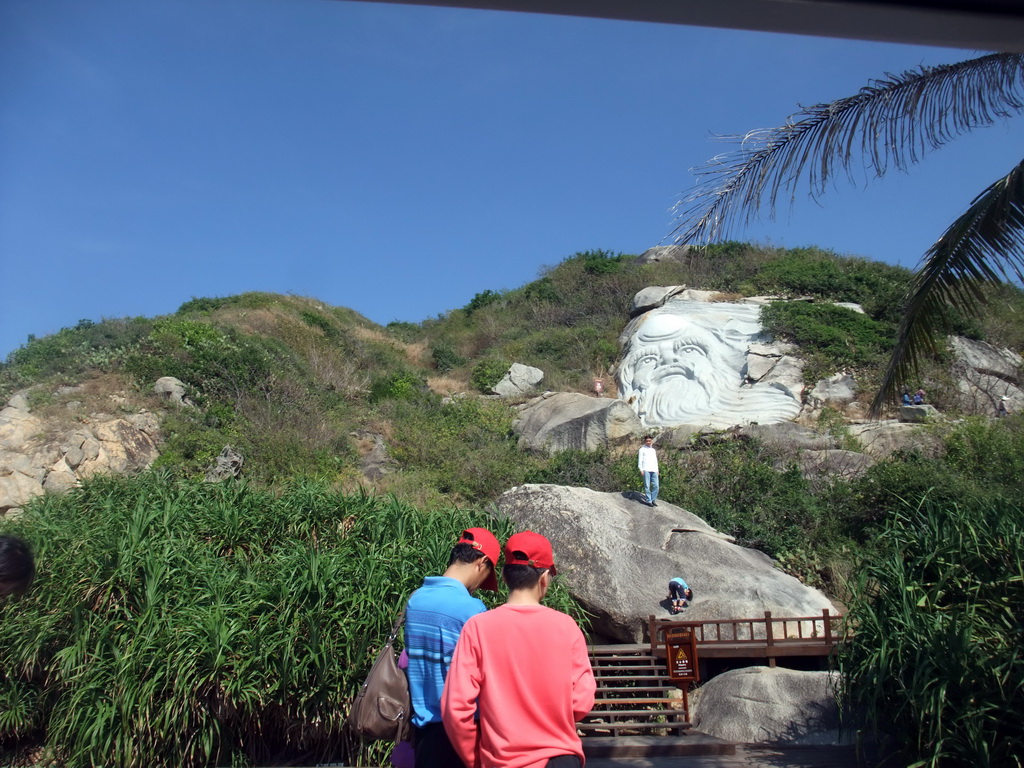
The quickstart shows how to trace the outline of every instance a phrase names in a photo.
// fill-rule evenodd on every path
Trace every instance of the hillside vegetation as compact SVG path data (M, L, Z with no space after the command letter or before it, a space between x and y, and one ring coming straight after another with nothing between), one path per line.
M90 381L92 394L127 393L121 408L165 408L150 392L155 378L177 376L197 407L173 410L164 421L165 443L156 467L142 478L97 479L65 496L43 498L0 529L27 537L39 551L41 578L30 596L0 604L0 750L16 756L44 753L68 765L247 765L346 756L358 764L380 764L382 754L340 745L340 716L404 597L426 572L438 572L453 537L467 524L493 525L507 535L508 522L490 518L491 501L524 481L582 485L607 492L638 489L635 448L538 456L519 449L509 403L481 396L514 361L542 368L548 389L588 392L596 375L612 390L618 337L635 292L650 285L689 285L734 297L769 294L808 300L766 308L765 327L802 347L808 382L842 369L855 374L869 397L891 346L910 272L813 248L782 250L726 242L685 261L638 265L632 256L596 251L575 254L518 289L481 291L464 306L423 322L378 326L356 313L311 299L262 293L191 300L167 317L88 321L27 343L0 366L0 398L25 390L36 413L68 413L60 387ZM955 414L947 359L926 362L922 383L939 409L966 418L943 433L940 450L900 452L853 480L804 477L796 465L756 441L707 441L679 451L662 450L662 497L777 559L785 569L851 603L859 618L880 627L850 656L849 676L875 688L857 701L905 742L915 719L930 728L906 753L927 765L955 765L996 737L1000 759L1020 746L1008 732L1009 715L1021 714L1019 646L1020 622L1004 610L1020 591L1020 478L1024 470L1024 420ZM948 725L935 687L919 679L880 686L892 664L930 664L936 686L951 685L951 667L941 663L942 642L925 642L929 627L975 635L993 646L1001 676L984 678L987 699L969 703L990 720L968 731ZM947 331L1024 350L1024 293L1013 287L994 287L985 317L955 322ZM226 444L245 455L243 483L202 484L203 473ZM370 481L361 462L379 439L391 457L386 475ZM971 533L942 550L942 563L929 559L936 537L960 520ZM910 595L924 600L933 621L902 621ZM826 410L818 430L844 438L842 418ZM1001 621L1010 645L976 629L980 621ZM830 305L830 301L859 302L865 315ZM960 600L949 596L982 579L986 583ZM896 650L921 649L913 662ZM906 594L879 587L905 583ZM936 572L950 587L936 589Z
M596 375L611 389L619 335L634 293L649 285L687 285L721 292L723 298L767 294L808 300L765 308L764 324L779 337L798 342L809 361L805 374L809 384L840 369L855 373L868 397L889 351L910 275L908 270L813 248L782 250L732 243L709 247L687 260L637 265L635 257L598 250L575 254L518 289L481 291L465 306L419 324L395 323L382 328L353 312L306 298L260 293L193 299L168 316L83 322L18 348L0 368L0 398L30 386L33 406L46 407L58 386L96 377L126 387L145 405L152 382L161 375L181 378L198 408L174 411L165 422L166 441L156 468L199 479L226 444L244 455L246 480L269 487L290 478L315 478L340 491L377 490L426 508L471 505L483 508L507 488L527 481L584 484L599 490L623 490L637 485L632 450L540 457L520 450L511 429L515 413L504 402L468 395L445 400L444 395L486 391L514 361L542 368L547 389L589 392ZM758 444L730 444L664 456L663 497L707 518L712 524L781 559L806 578L828 580L833 555L858 547L887 513L874 488L883 485L900 493L892 478L926 476L973 494L976 476L935 458L907 455L879 464L861 481L810 484L795 467L771 469L772 460ZM1024 348L1024 293L1012 287L994 288L987 316L948 330L1017 349ZM943 359L929 361L924 382L939 410L955 410L945 396L951 386ZM377 437L382 438L391 459L387 475L370 482L360 470L360 461ZM865 315L834 306L829 301L859 302ZM841 422L828 417L821 430L842 433Z

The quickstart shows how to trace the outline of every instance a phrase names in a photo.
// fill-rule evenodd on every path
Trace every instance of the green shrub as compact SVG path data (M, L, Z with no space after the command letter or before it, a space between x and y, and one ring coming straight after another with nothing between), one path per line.
M499 292L488 289L476 294L465 307L465 312L469 315L495 302L503 295Z
M928 502L918 508L906 507L890 519L874 553L868 556L858 574L847 614L854 636L839 658L846 695L854 709L865 710L871 727L900 749L907 763L916 766L972 766L987 767L1019 765L1024 746L1020 722L1024 715L1024 634L1019 611L1024 602L1024 510L1018 498L1012 501L966 507Z
M67 768L303 764L344 761L349 765L383 765L388 755L381 747L363 751L343 737L341 727L349 705L403 602L425 575L442 573L457 534L467 526L488 526L503 540L515 531L509 522L464 509L422 512L392 498L337 495L318 483L292 483L271 494L239 483L213 484L174 481L158 473L134 479L97 479L64 496L48 496L34 503L14 525L0 520L3 532L24 536L36 551L39 575L31 593L12 603L0 598L0 747L8 758L47 748ZM555 584L546 603L580 616L562 585ZM489 593L482 596L492 606L502 599Z
M479 392L490 393L492 387L498 383L509 369L510 365L507 361L490 358L484 358L475 365L471 374L471 383Z
M892 347L894 340L894 328L847 308L830 304L776 302L762 307L760 315L764 329L776 336L800 345L802 355L809 359L804 380L815 381L844 368L862 368L866 366L877 366Z
M617 273L623 268L624 255L600 250L588 251L576 254L574 258L578 258L583 262L584 270L590 275L605 275Z
M298 314L304 322L311 327L317 328L322 331L327 338L334 338L338 336L338 332L334 325L322 314L308 310L303 310Z
M447 339L440 339L434 343L431 349L431 355L435 368L440 372L447 372L463 365L467 362L466 358L459 355L451 341Z
M415 398L426 391L426 381L420 374L408 370L404 370L378 377L372 382L370 390L370 403L377 403L386 399L393 399L410 400Z

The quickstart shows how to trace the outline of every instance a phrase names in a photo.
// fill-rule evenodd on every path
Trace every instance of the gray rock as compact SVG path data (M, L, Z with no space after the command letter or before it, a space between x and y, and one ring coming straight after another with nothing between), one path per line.
M512 489L501 496L496 507L519 527L544 533L553 543L556 563L570 591L594 616L595 631L602 636L626 642L641 642L650 615L669 616L665 602L668 580L683 576L695 591L695 599L682 618L689 620L762 617L767 609L779 616L802 617L820 616L823 609L836 609L820 591L808 587L775 567L771 559L759 551L740 547L696 516L676 506L659 501L654 509L639 501L640 493L600 493L589 489L549 485L524 485Z
M813 407L822 407L826 405L844 405L855 399L860 387L852 376L842 373L838 373L825 380L820 380L809 394L808 402Z
M215 483L239 477L244 463L244 457L230 446L225 446L215 460L213 465L206 471L205 482Z
M552 453L565 450L594 450L633 440L641 434L642 426L634 411L621 400L591 397L577 393L556 393L535 398L522 406L513 428L520 437L519 444L523 449Z
M536 390L536 386L543 380L544 372L537 368L524 365L517 363L513 363L502 379L492 388L492 392L502 397L518 397L533 394Z
M840 733L839 710L835 694L838 678L837 673L793 670L780 667L772 668L758 666L728 671L709 680L691 696L691 723L700 731L724 740L739 743L763 743L809 745L846 744Z
M903 423L893 420L875 422L849 425L848 430L860 443L865 453L877 459L887 458L895 452L916 449L928 456L938 456L942 446L942 432L919 424Z
M793 455L802 450L810 450L821 451L829 450L837 447L836 439L829 435L822 435L807 427L791 422L782 422L777 424L763 425L748 425L739 430L739 435L759 440L770 450L787 455Z
M42 484L35 478L18 471L12 471L4 467L0 467L0 513L7 514L12 508L20 508L33 498L43 494Z
M27 414L30 410L28 401L25 390L14 394L8 401L7 406L16 410L23 411Z
M1022 357L1011 350L997 348L987 343L959 337L949 337L949 346L955 360L953 370L957 380L952 398L958 407L968 413L991 415L996 415L999 402L1005 397L1006 406L1010 413L1019 413L1024 404L1024 379L1022 375Z
M636 258L635 263L640 265L660 262L665 261L682 261L689 253L692 246L686 245L672 245L670 246L656 246L648 249L641 254Z
M686 290L685 286L655 286L645 288L638 292L633 298L630 309L630 317L635 317L652 309L662 306L669 299Z
M45 492L52 493L63 493L79 485L78 479L71 466L66 462L64 458L60 458L48 471L42 485Z
M370 480L378 480L390 472L390 465L394 463L387 451L386 444L382 435L366 432L354 433L357 438L357 446L360 450L360 469L364 477Z
M194 404L186 396L186 389L184 383L174 377L166 376L160 378L154 383L153 392L162 398L178 406L190 406Z
M901 405L899 408L899 422L918 424L934 421L940 416L939 412L934 406L927 404L920 405Z

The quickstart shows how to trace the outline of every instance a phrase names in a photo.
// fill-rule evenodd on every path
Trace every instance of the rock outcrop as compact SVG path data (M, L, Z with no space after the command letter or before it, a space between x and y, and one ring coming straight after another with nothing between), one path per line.
M755 550L740 547L696 516L676 506L661 502L653 509L637 501L639 494L600 493L589 489L549 485L524 485L512 489L499 497L497 508L521 528L542 531L553 543L557 565L573 595L595 616L594 627L598 635L624 642L641 642L649 615L668 616L667 585L671 578L682 575L695 591L695 600L681 618L688 620L759 617L768 609L779 616L820 616L823 609L836 610L825 595L777 569L769 557Z
M996 416L998 403L1005 397L1006 406L1011 413L1019 413L1024 406L1024 358L1008 349L1000 349L988 343L954 336L949 338L949 345L955 359L953 367L957 380L955 402L965 412Z
M840 734L839 709L835 694L837 673L794 670L756 666L728 671L707 681L691 697L691 723L700 731L724 740L739 743L763 743L809 745L830 745L846 743Z
M544 376L544 372L537 368L524 365L517 363L513 363L500 381L492 387L492 392L502 397L519 397L533 394Z
M566 450L594 450L631 441L640 436L643 428L634 411L620 400L592 397L576 393L549 393L536 398L520 406L519 414L513 428L520 437L519 445L528 450L551 453Z
M31 413L24 392L13 396L0 414L0 514L16 514L28 501L47 492L64 492L77 485L81 480L101 473L122 474L145 469L158 457L160 439L159 420L155 414L144 412L117 417L102 412L78 417L70 427L49 423Z

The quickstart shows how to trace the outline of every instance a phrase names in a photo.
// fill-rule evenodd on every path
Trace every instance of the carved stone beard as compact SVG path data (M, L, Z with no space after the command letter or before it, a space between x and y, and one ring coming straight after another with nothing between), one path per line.
M651 426L667 426L688 423L700 422L709 415L734 404L739 383L735 372L712 364L704 370L698 371L687 370L684 366L669 366L659 369L655 375L638 397L639 412L645 424Z

